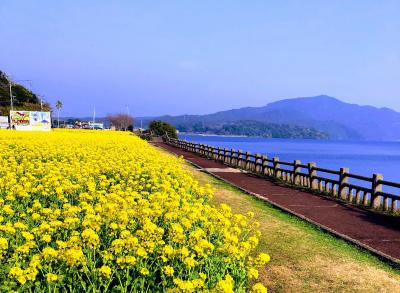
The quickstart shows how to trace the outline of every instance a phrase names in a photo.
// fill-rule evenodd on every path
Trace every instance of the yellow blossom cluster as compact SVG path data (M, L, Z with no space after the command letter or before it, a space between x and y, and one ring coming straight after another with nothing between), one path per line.
M259 234L251 214L246 215L234 214L228 205L213 206L208 201L212 195L211 187L200 185L183 165L182 160L163 153L130 133L66 130L46 133L7 131L0 131L0 292L14 291L25 292L55 292L61 290L71 292L105 291L128 292L241 292L249 291L266 292L266 287L252 279L258 279L258 268L269 261L268 254L253 255L258 242Z

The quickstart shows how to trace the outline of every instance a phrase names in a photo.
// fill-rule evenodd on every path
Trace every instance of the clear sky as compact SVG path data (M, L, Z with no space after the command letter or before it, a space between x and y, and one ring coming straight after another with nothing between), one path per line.
M400 111L400 0L316 1L307 0L289 1L111 1L0 0L0 68L15 79L31 79L34 91L43 95L52 103L59 99L65 104L61 114L77 116L91 115L95 105L97 115L126 111L126 106L134 116L168 114L200 114L246 106L261 106L278 99L327 94L348 102L391 107Z

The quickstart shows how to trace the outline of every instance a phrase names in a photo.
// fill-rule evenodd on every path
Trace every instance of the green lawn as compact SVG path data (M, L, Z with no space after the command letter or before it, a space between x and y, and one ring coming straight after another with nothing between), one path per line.
M215 189L215 197L211 200L213 204L225 203L230 205L235 212L242 213L253 211L257 220L261 223L261 235L259 250L268 252L271 257L271 263L262 271L260 280L269 288L270 292L400 292L400 271L391 267L369 253L333 236L302 220L281 211L264 202L242 192L228 184L216 179L189 166L191 171L202 184L211 184Z

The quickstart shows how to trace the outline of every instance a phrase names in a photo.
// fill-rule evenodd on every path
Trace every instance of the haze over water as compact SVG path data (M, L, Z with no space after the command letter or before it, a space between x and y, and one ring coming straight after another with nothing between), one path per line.
M249 151L253 154L260 153L266 155L270 158L277 156L282 161L292 162L296 159L300 160L304 164L315 161L318 167L338 170L342 167L348 167L351 173L368 176L377 173L383 174L385 180L400 182L400 174L399 170L400 162L400 142L347 141L320 140L304 139L273 139L253 137L234 137L191 135L180 135L180 139L231 149Z

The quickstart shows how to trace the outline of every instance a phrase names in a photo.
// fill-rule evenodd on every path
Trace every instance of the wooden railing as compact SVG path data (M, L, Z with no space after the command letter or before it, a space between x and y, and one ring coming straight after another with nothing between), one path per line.
M272 179L300 188L305 189L328 196L353 204L378 211L395 214L399 213L399 207L400 195L383 191L386 186L400 192L400 183L385 181L381 174L375 174L371 177L368 177L350 173L348 168L342 168L338 171L317 167L315 163L302 164L298 159L292 162L280 161L278 157L274 157L271 159L264 155L258 154L253 154L239 150L222 148L170 138L166 136L163 138L164 142L172 146L188 151L224 164L233 168L238 168L254 174ZM360 182L359 185L349 182L349 178L353 182L355 181Z

